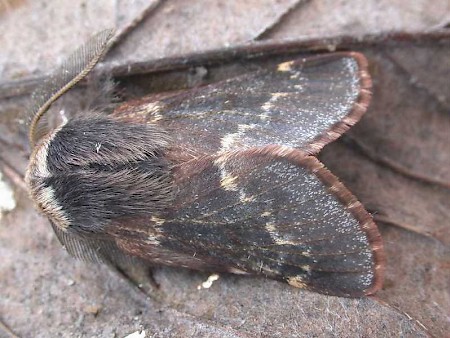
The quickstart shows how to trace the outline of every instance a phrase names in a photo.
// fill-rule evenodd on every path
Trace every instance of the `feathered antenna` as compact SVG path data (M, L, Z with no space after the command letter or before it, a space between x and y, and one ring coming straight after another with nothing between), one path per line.
M114 42L114 29L106 29L96 34L74 52L63 62L61 66L54 70L43 84L32 93L32 102L28 114L30 123L29 134L29 142L33 148L37 140L37 126L42 117L53 103L61 96L89 74L89 73L111 47Z

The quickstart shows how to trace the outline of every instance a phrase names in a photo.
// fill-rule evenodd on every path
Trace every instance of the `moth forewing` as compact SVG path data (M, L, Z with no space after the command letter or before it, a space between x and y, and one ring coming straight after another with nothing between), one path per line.
M364 55L351 52L315 56L281 63L271 68L260 69L211 85L178 93L161 95L158 100L146 98L125 103L108 116L97 111L68 121L41 139L33 151L27 173L27 181L31 195L38 206L51 220L59 239L73 256L94 261L109 261L129 255L143 258L153 263L196 269L262 275L325 294L354 297L373 293L381 287L384 265L384 257L380 235L370 216L352 194L313 156L327 143L337 138L359 119L367 107L370 96L370 80ZM36 114L34 126L54 100L85 76L107 48L111 38L101 34L81 49L86 57L64 77L36 101L31 111ZM32 127L30 141L34 140Z
M367 67L367 60L362 54L355 52L342 52L307 57L251 71L218 83L172 95L167 95L155 101L153 97L127 103L117 109L116 116L122 119L138 119L143 122L157 123L170 132L176 143L205 154L210 154L273 144L278 144L293 148L299 148L310 154L317 154L324 145L336 139L359 120L367 108L371 95L371 82Z

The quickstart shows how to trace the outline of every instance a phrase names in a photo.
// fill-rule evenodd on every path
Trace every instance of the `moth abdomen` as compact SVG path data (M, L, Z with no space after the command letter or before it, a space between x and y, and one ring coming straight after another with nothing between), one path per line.
M67 122L41 141L33 152L27 173L27 180L32 196L41 210L63 229L70 227L74 230L97 232L101 230L108 224L124 217L131 219L135 216L149 215L166 207L172 201L172 179L169 164L164 155L170 139L165 132L153 125L135 124L119 121L105 117L96 116L87 118L78 118Z

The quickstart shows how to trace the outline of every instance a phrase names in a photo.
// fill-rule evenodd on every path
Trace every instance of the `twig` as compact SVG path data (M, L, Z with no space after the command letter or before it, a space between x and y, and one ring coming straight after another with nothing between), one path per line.
M235 46L234 47L159 59L125 64L116 64L102 63L98 65L100 74L109 74L113 77L156 72L173 71L198 66L221 64L225 61L238 60L250 60L262 56L268 57L278 55L285 55L318 52L328 52L331 46L336 50L342 50L355 49L393 42L395 43L402 42L441 41L450 42L450 33L447 29L419 34L413 34L401 32L396 32L388 34L373 34L360 37L348 36L335 36L317 39L294 40L275 42L268 40L260 42L253 42ZM36 76L0 83L0 99L24 95L34 90L38 84L45 80L46 76Z

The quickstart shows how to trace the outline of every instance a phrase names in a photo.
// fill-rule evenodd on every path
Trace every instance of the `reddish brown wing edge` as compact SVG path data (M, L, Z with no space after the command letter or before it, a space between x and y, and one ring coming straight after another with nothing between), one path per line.
M359 94L357 99L349 113L343 118L328 129L323 133L318 135L308 144L299 149L311 155L317 155L325 145L337 139L359 121L366 111L370 103L372 94L372 81L368 69L368 60L361 52L348 51L350 52L336 52L303 57L304 60L311 62L319 62L327 59L348 57L352 58L357 62L358 68L357 76L359 79ZM145 97L145 103L153 102L173 97L180 97L180 99L185 95L191 95L192 89L181 90L166 92L155 94ZM113 114L116 118L125 118L119 114L131 109L131 113L136 113L133 108L142 104L142 98L136 100L131 104L128 102L118 107ZM233 78L232 76L230 79L222 80L214 83L215 86ZM298 61L303 58L291 58L291 61ZM195 90L201 91L203 87L199 87ZM146 117L143 116L145 122L148 122ZM136 114L133 114L133 118L136 118ZM242 75L238 75L234 77L239 77Z
M362 53L350 51L352 52L338 52L331 54L326 54L310 57L319 60L323 58L329 58L331 55L336 56L351 57L355 59L358 65L358 72L360 84L360 88L359 95L350 112L345 117L335 124L324 133L316 136L317 137L302 150L311 155L315 155L319 153L324 146L337 139L359 121L366 111L370 103L372 94L372 81L368 69L368 60Z
M386 261L382 239L377 226L372 217L365 209L361 203L344 185L337 177L333 174L314 156L306 156L301 151L294 149L287 150L287 147L277 146L268 146L258 151L275 154L286 158L294 163L306 168L316 175L319 179L327 188L329 192L335 196L356 219L359 223L361 230L366 234L373 253L374 261L374 281L372 287L365 291L365 295L370 295L375 293L380 290L383 284Z
M374 282L372 288L366 291L366 295L370 295L375 293L382 288L385 273L386 257L384 252L382 239L377 226L372 217L352 193L315 157L307 157L299 162L312 171L324 184L353 215L358 221L362 230L366 233L374 255ZM345 55L353 57L356 61L359 69L358 72L360 84L360 89L358 98L349 114L335 124L325 133L316 137L306 148L307 153L313 155L317 154L325 145L337 139L361 119L361 118L367 110L371 100L372 94L372 81L368 69L369 64L367 59L362 53L356 52L343 52L338 54Z
M316 175L319 179L328 189L346 208L358 221L362 231L366 234L373 253L374 261L374 281L372 287L365 291L365 295L371 295L378 291L382 287L384 276L386 260L381 236L375 223L372 217L352 193L314 156L327 144L337 139L355 124L359 121L368 108L371 98L372 81L368 69L368 61L364 55L358 52L336 52L338 53L326 54L309 57L311 60L320 62L320 60L332 57L352 57L358 63L358 75L360 88L358 97L351 110L346 116L336 123L325 132L316 136L314 140L302 149L294 148L289 148L277 145L270 145L260 148L247 149L244 151L254 151L263 153L267 152L273 154L284 157L308 169ZM160 99L184 94L188 91L181 91L158 94Z

